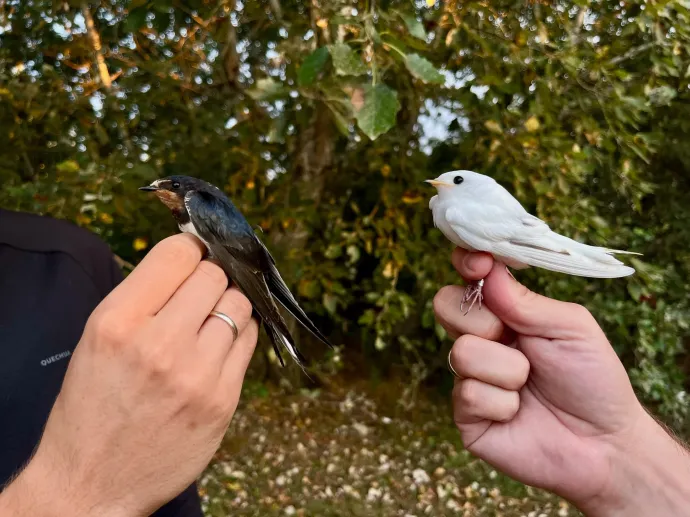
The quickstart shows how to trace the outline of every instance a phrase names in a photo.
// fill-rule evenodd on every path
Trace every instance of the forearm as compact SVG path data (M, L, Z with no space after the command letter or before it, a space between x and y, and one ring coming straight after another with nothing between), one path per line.
M117 517L127 515L114 508L104 509L95 507L81 495L87 491L82 492L76 487L70 487L64 476L59 476L54 469L47 468L33 459L27 466L0 494L0 516L27 517L58 517L66 515L94 516L103 515Z
M613 457L610 483L600 498L581 505L581 509L590 517L646 517L652 515L656 517L675 517L687 514L690 508L690 452L673 438L647 414L641 423L629 450L621 451Z

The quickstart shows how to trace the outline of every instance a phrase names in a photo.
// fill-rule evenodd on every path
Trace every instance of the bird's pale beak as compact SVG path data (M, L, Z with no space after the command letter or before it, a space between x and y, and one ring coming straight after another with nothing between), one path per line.
M140 187L139 190L141 191L150 192L154 192L160 190L160 188L156 186L150 185L148 186Z
M452 187L453 185L449 183L443 181L435 180L425 180L426 183L428 183L437 188L440 187Z

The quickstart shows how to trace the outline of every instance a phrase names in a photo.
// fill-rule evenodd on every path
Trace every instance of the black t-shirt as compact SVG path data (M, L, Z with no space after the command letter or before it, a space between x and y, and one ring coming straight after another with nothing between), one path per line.
M68 223L50 218L8 211L0 209L0 489L28 461L40 439L44 425L61 386L70 357L80 338L89 315L98 304L123 278L108 247L94 235ZM202 513L195 484L155 513L156 517L201 517Z

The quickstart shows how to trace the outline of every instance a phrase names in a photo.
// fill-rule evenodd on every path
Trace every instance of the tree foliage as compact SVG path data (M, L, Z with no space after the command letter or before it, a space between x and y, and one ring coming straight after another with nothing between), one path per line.
M625 280L587 280L541 271L520 272L520 280L547 295L586 304L601 322L645 399L679 424L686 414L690 270L690 146L690 3L686 1L435 1L151 0L88 1L8 0L0 4L0 109L2 206L65 217L103 236L120 258L135 263L155 241L176 230L166 210L135 189L156 177L174 173L200 176L224 188L252 222L260 226L301 300L335 339L382 369L403 363L416 379L431 378L444 366L444 332L434 322L431 301L438 286L456 281L448 261L450 246L433 227L423 180L450 169L471 169L492 175L556 230L589 243L642 252L644 256L631 261L639 273Z

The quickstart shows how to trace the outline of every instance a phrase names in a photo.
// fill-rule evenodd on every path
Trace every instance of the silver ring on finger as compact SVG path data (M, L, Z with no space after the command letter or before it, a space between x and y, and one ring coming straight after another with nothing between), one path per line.
M447 360L447 364L448 368L453 375L458 379L462 379L462 378L454 369L452 365L451 360L452 348L449 352Z
M235 322L227 315L218 311L214 310L210 312L209 316L213 316L217 317L229 325L233 333L233 342L237 340L239 333L238 328Z

